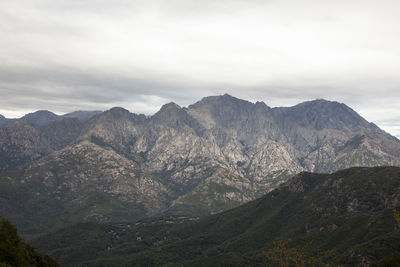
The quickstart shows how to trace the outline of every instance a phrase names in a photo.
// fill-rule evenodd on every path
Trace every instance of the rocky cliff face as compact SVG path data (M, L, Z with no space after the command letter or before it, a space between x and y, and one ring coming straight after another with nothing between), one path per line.
M353 166L400 165L400 141L365 120L344 104L322 100L306 102L290 108L270 108L264 102L251 103L228 95L207 97L185 109L173 103L166 104L154 116L135 115L122 108L115 108L93 117L86 122L72 121L57 121L40 128L24 123L24 134L19 134L18 123L2 130L1 145L16 144L15 154L8 147L3 154L5 159L21 156L23 164L32 159L42 159L20 168L18 179L15 173L3 175L18 183L29 184L31 180L24 179L29 176L47 186L49 199L53 198L54 189L58 192L57 198L64 203L79 203L90 192L100 192L108 199L116 199L121 203L130 203L130 208L137 207L138 217L165 211L174 213L205 214L222 211L261 196L291 176L302 171L330 172ZM104 215L106 221L113 221L117 216L103 210L99 218ZM45 183L55 179L63 187L61 191ZM41 171L28 171L36 168L38 163ZM104 153L111 155L105 162ZM73 181L73 186L63 186ZM46 170L54 170L49 175Z

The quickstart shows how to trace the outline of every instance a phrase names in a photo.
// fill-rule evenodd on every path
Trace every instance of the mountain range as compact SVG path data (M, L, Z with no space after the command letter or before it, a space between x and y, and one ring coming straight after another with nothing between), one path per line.
M269 108L264 102L253 103L227 95L206 97L189 107L181 107L174 103L165 104L153 117L132 113L122 108L113 108L104 112L80 112L61 117L44 112L30 114L0 129L0 216L6 216L17 225L23 235L32 237L82 221L103 222L117 222L132 221L163 213L184 216L200 216L224 211L264 195L295 174L305 171L328 173L354 166L378 166L387 165L400 166L400 141L367 121L346 105L321 99L302 103L292 107Z

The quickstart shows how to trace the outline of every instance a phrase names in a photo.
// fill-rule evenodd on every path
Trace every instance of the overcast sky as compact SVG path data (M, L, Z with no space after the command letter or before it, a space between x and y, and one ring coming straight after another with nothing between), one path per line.
M263 101L270 106L290 106L306 100L321 98L343 102L393 135L400 136L400 0L338 0L332 1L316 0L135 0L14 0L0 2L0 114L14 118L39 109L47 109L59 114L77 110L103 110L119 105L137 113L153 114L165 103L172 101L183 106L196 102L205 96L227 93L251 101Z

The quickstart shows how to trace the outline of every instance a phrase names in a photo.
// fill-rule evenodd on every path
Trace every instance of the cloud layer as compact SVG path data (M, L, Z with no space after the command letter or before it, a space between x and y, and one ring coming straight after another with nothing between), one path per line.
M319 98L341 101L352 107L367 119L376 123L393 134L400 135L400 75L400 18L397 13L400 7L400 2L393 0L372 1L262 0L251 1L237 0L204 1L184 0L118 0L114 1L96 0L78 1L56 0L16 0L0 2L0 95L0 114L16 117L37 109L47 109L60 113L81 109L105 109L115 106L123 106L134 112L153 113L165 102L174 101L181 105L188 105L207 95L227 93L249 100L262 100L271 106L292 105L304 100Z

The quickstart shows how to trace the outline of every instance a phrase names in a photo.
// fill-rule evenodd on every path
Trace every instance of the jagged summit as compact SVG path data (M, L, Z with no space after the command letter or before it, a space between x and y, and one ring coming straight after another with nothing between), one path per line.
M169 116L177 116L178 114L182 114L184 111L179 105L173 102L169 102L171 103L164 104L159 111L152 116L152 119L171 119L167 117Z
M169 127L179 127L185 125L192 125L196 124L195 120L189 115L186 108L182 108L174 102L170 102L162 106L160 110L150 118L153 125L158 124L167 124L171 126Z
M0 120L5 120L6 119L5 116L4 116L0 114Z
M270 108L265 102L261 101L258 101L254 104L257 106L258 106L262 107L266 109L270 109Z

